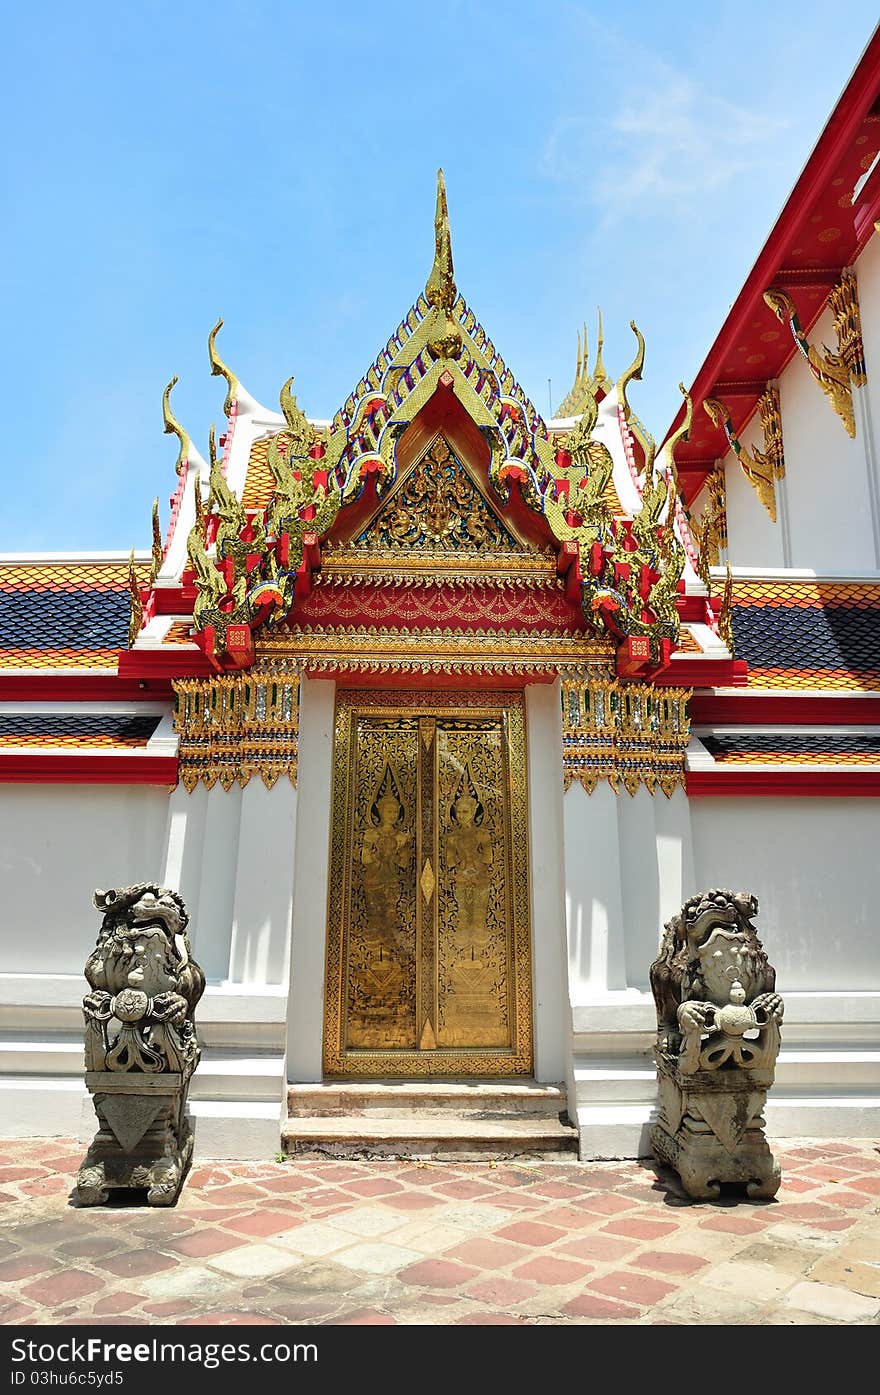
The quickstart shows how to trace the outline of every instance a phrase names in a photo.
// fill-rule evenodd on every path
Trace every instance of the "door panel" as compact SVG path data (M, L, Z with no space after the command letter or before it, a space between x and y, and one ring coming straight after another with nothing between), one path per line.
M520 694L445 695L340 693L337 700L332 814L324 1068L327 1075L400 1076L530 1074L532 1067L531 983L524 721Z

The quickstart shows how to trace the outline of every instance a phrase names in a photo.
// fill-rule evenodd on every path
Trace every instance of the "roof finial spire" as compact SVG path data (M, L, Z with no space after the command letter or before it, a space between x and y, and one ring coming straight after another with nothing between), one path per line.
M448 312L454 304L456 293L444 174L442 168L437 173L437 190L435 220L435 254L432 269L425 287L425 295L429 304Z

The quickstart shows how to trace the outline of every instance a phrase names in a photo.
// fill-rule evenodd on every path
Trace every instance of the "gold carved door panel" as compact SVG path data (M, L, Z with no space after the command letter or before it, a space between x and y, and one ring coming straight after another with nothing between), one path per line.
M531 969L524 713L520 694L433 695L342 692L337 698L332 813L324 1067L330 1076L502 1076L532 1073Z

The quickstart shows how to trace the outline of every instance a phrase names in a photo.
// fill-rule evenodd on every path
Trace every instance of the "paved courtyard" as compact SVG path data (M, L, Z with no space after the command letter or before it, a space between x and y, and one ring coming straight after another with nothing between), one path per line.
M751 1203L731 1193L715 1203L691 1203L670 1171L641 1162L583 1165L572 1161L475 1163L353 1162L308 1158L303 1161L196 1165L177 1208L167 1211L124 1205L79 1210L68 1203L72 1180L83 1151L72 1139L0 1144L0 1321L6 1324L97 1323L495 1324L610 1323L866 1324L880 1322L880 1149L867 1142L794 1142L778 1148L784 1183L776 1201Z

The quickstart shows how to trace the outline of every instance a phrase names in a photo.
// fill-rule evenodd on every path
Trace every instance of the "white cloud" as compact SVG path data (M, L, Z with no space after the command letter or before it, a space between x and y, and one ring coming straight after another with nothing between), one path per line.
M708 192L726 187L745 173L772 162L775 141L791 122L741 107L709 91L654 59L655 82L637 100L628 94L607 117L597 119L591 115L564 115L557 120L542 151L542 174L562 186L573 200L594 205L608 225L637 210L649 216L675 208L685 214Z

